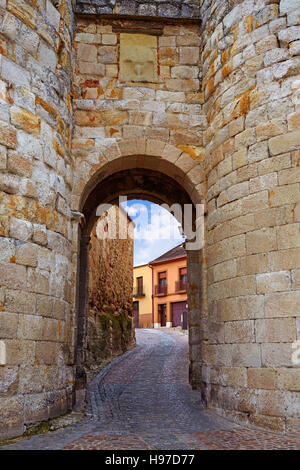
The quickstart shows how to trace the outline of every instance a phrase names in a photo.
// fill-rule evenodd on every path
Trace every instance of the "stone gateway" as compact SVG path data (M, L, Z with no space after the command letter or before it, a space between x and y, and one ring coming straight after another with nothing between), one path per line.
M204 405L231 419L282 431L300 430L300 367L293 359L300 331L300 0L187 0L183 1L103 0L0 0L0 340L2 349L0 371L0 439L21 435L29 426L67 412L84 399L88 303L89 242L99 203L115 204L119 196L142 197L158 203L205 204L205 248L187 253L190 363L190 384L202 391Z

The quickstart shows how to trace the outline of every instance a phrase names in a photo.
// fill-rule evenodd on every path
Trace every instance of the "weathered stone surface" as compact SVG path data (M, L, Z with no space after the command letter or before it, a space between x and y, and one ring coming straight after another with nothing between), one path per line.
M18 218L12 218L10 222L10 234L12 238L16 238L16 239L24 241L28 241L31 239L33 230L32 225L31 223L26 221L27 220L16 219Z
M6 438L11 438L21 434L24 432L24 419L23 415L24 397L21 395L13 395L15 396L4 398L0 397L0 407L1 411L2 421L0 425L0 431L2 436Z
M8 338L11 339L15 338L17 334L18 320L18 315L16 314L4 312L2 311L0 315L1 337L4 339Z
M88 367L95 370L102 363L132 347L134 339L134 334L132 330L132 296L133 292L132 279L133 257L133 240L129 238L124 240L120 239L119 221L128 230L132 232L131 220L124 211L119 212L117 206L113 206L106 215L99 218L92 231L91 240L90 261L91 271L89 285L89 307L87 341L87 356L86 363ZM114 235L115 239L104 240L105 230ZM117 268L119 275L115 276Z
M262 319L256 320L256 337L258 342L263 343L286 343L295 341L296 337L296 324L294 318L273 318L271 319Z
M26 288L26 267L21 265L11 264L6 265L2 264L0 267L0 281L1 285L8 286L6 287L21 289Z
M300 193L299 89L300 73L299 5L297 1L265 2L235 2L228 6L216 0L205 2L171 0L167 2L137 0L76 2L76 11L88 14L75 19L70 1L37 3L10 0L1 6L0 155L0 234L2 239L0 243L0 332L7 349L8 375L3 378L7 392L26 401L15 424L8 418L0 433L22 433L25 413L27 424L64 411L67 396L75 393L74 352L77 347L77 330L86 339L84 330L78 328L76 311L78 258L82 249L80 235L96 206L86 210L85 202L102 175L113 178L116 172L140 169L142 177L134 196L145 195L141 192L147 172L157 171L160 177L145 191L160 203L165 187L171 202L187 202L178 188L191 200L206 203L205 249L189 271L198 294L201 282L201 305L191 305L190 351L192 384L202 390L207 403L217 403L224 413L234 413L251 423L289 429L299 418L299 390L292 362L292 342L299 339ZM18 390L12 369L23 366L21 386ZM77 377L75 386L83 394L84 380ZM120 334L110 334L116 349L120 342ZM96 319L90 316L89 325L99 331ZM107 200L111 199L103 183L100 191ZM123 179L122 193L125 189L132 176ZM37 377L44 369L46 378L39 382ZM201 363L207 368L204 382ZM111 191L118 197L119 185Z
M248 387L256 389L266 389L271 390L276 389L276 374L274 369L268 368L248 368Z
M145 82L157 82L157 38L154 36L138 34L121 34L120 41L120 81Z
M36 299L35 294L18 290L10 290L6 289L6 300L5 305L7 310L11 312L21 312L25 314L35 314L35 307Z
M199 3L195 0L190 0L187 2L183 2L179 0L172 0L166 3L162 0L157 0L153 2L146 2L143 0L122 0L118 2L115 0L91 0L90 4L84 0L76 0L76 11L80 13L91 14L103 14L134 15L142 17L182 18L191 18L195 19L199 18L200 12Z
M12 107L10 112L11 118L11 122L17 129L22 129L27 132L37 135L40 133L40 118L35 116L34 114L27 110L20 108L16 107Z

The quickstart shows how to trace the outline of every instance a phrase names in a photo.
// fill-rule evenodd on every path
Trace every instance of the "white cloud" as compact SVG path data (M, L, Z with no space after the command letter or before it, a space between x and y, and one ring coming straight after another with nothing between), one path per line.
M181 226L171 213L162 207L147 201L134 201L123 206L133 220L136 225L135 232L134 264L137 265L145 264L173 248L184 241L180 231Z
M140 203L136 203L131 206L125 207L125 208L136 224L135 233L135 239L143 240L167 240L171 239L180 241L182 238L180 230L180 224L169 211L155 204L144 205Z
M139 204L135 203L135 204L128 206L130 205L125 205L123 206L127 213L128 213L129 217L135 218L137 216L141 213L143 213L147 212L147 208L143 204Z
M156 240L152 241L148 240L139 241L135 242L134 257L134 266L146 264L155 259L176 246L180 243L180 241L170 240L161 240L158 244Z

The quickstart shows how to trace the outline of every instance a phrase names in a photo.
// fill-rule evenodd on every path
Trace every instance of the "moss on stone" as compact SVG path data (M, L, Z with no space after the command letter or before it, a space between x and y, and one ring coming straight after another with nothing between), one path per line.
M111 306L106 305L102 311L92 311L89 320L88 349L88 355L86 365L87 369L91 370L101 366L108 361L106 359L111 359L125 352L132 347L134 336L132 324L132 319L124 309L117 311Z
M44 421L40 423L29 428L20 436L15 438L3 440L4 441L0 441L0 446L10 445L23 440L26 440L37 434L45 434L49 432L50 430L50 422L46 421Z

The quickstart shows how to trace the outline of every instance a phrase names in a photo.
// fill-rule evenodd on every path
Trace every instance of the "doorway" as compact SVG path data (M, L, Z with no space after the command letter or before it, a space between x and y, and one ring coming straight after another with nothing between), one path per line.
M167 319L167 305L165 304L159 304L158 307L159 312L159 316L161 327L166 327Z
M186 307L187 301L184 301L180 302L175 302L171 304L172 320L172 326L174 327L178 327L178 326L182 327L183 321L183 315L186 310Z
M108 163L89 180L81 199L80 210L84 217L78 227L79 255L76 267L77 276L76 295L77 313L76 324L77 337L75 353L76 367L76 397L80 398L85 388L85 372L87 328L88 284L89 263L88 258L91 231L97 219L97 207L101 204L115 204L119 202L119 196L126 195L128 200L139 199L146 199L157 204L167 204L171 207L175 203L183 210L186 204L193 208L192 216L195 221L195 204L188 192L182 185L183 178L179 184L178 180L180 169L174 170L172 163L164 162L164 167L159 170L139 167L138 164L145 165L145 161L136 157L120 158L123 169L116 169L118 162ZM193 336L193 340L190 345L190 349L194 348L196 344L200 343L200 315L201 269L201 248L187 252L187 258L188 289L190 326L190 332ZM191 356L190 363L190 383L194 387L201 383L201 358ZM161 326L167 326L167 305L162 303L160 319ZM188 184L186 189L191 190Z

